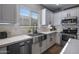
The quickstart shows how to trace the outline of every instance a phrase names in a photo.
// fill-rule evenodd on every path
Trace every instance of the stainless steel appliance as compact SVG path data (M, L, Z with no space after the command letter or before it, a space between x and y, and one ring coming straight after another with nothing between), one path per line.
M22 42L18 45L20 45L20 54L32 54L32 42L33 44L32 40L28 40L24 42Z
M77 17L68 17L62 20L63 25L65 23L73 23L77 24Z
M33 43L32 39L27 40L22 42L20 42L7 46L7 53L10 54L31 54L32 52L32 43Z
M66 45L64 44L70 39L68 38L72 38L77 39L77 28L72 28L74 29L69 28L67 29L63 29L63 32L61 32L62 36L62 42L61 40L62 45Z
M77 30L78 32L77 27L77 17L70 17L63 19L61 23L62 23L63 31L61 32L62 36L62 38L61 42L63 46L64 46L66 42L67 42L69 38L72 38L77 39ZM74 26L73 27L73 25L74 25Z

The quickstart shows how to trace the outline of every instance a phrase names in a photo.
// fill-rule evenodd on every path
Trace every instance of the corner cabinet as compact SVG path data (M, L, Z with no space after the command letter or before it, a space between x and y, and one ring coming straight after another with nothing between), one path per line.
M49 22L50 24L53 20L53 12L47 9L42 9L42 18L41 25L49 25Z

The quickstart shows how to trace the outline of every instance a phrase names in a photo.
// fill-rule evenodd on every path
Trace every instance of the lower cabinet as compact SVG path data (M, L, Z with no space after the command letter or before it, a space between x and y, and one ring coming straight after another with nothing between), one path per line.
M60 45L61 43L62 35L59 31L57 34L56 32L56 43Z
M40 44L38 43L34 44L32 46L32 54L39 54L40 52Z
M45 50L46 52L46 43L47 43L45 39L43 42L42 40L42 46L40 47L41 51L42 54Z
M32 54L38 54L42 53L47 50L47 49L55 44L55 42L56 38L55 40L56 33L51 33L53 34L47 34L47 38L44 40L40 42L36 43L32 45Z
M55 39L56 33L50 33L52 34L48 34L47 39L47 49L55 44L56 37Z
M37 43L32 45L32 54L38 54L43 53L46 49L46 40L42 41L41 43Z
M50 44L49 43L50 47L55 44L56 36L55 38L56 34L57 33L52 33L54 34L50 34L50 40L49 38Z
M31 41L23 41L23 42L15 43L15 44L13 44L6 47L0 48L0 54L7 54L8 53L8 54L29 54L32 53L32 54L39 54L42 53L47 50L48 48L52 46L56 43L56 39L57 39L57 37L59 34L56 33L47 34L47 38L45 38L45 40L40 39L39 42L36 43L33 43L32 45L30 45L31 43L30 43ZM31 47L32 46L32 47Z

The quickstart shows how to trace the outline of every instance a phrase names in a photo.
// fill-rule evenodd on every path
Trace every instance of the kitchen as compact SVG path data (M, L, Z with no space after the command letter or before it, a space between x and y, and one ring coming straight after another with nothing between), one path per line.
M51 50L54 52L54 51L55 50L59 52L57 54L78 54L78 48L75 46L78 46L79 32L78 34L79 19L78 21L79 15L79 5L77 4L58 4L60 5L52 4L0 4L0 54L56 54L57 53L51 53L51 52L49 53L49 50ZM53 48L56 44L57 46L54 50L50 48ZM68 46L69 46L75 49L69 49ZM61 49L58 49L58 47L61 47ZM77 50L76 52L72 52L75 50ZM76 42L77 40L77 44ZM70 44L71 42L72 44ZM67 53L66 51L67 49ZM72 42L73 40L73 43Z

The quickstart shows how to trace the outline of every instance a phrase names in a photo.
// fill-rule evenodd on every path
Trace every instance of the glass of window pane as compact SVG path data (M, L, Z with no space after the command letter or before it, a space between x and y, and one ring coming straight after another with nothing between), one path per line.
M21 7L20 10L20 15L23 16L29 16L30 14L30 10L24 7Z
M27 26L31 25L30 14L31 13L30 10L24 7L21 7L19 11L20 15L20 20L19 18L20 21L19 22L21 26Z
M38 13L34 12L30 13L32 14L31 18L32 17L31 21L31 25L36 26L38 25Z

